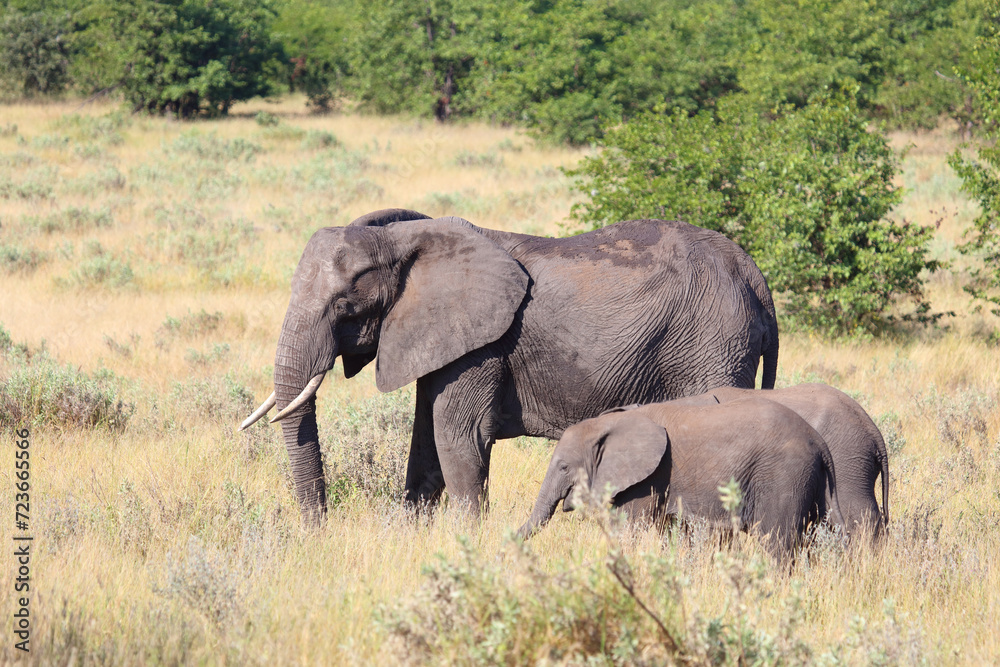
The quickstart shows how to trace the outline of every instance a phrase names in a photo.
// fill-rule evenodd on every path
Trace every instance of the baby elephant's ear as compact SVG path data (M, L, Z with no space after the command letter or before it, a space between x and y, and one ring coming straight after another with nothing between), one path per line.
M602 416L608 414L623 412L633 410L643 406L638 403L635 403L624 406L616 407L606 410L597 416Z
M613 488L612 496L650 477L663 461L669 442L667 432L663 427L646 417L628 412L615 416L606 436L597 446L601 449L597 453L596 464L591 487L596 494L602 494L607 483Z

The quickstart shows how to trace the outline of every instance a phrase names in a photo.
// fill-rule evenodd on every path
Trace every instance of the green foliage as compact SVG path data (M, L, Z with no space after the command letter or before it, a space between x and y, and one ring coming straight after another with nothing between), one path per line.
M347 88L363 107L383 114L404 110L421 115L433 114L440 119L450 118L454 107L464 108L467 94L464 85L481 45L479 39L490 17L497 17L496 7L492 13L487 13L488 2L467 3L448 0L423 5L402 0L387 0L383 2L362 4L358 17L359 30L353 31L349 43L351 75Z
M41 216L25 216L22 220L22 224L31 229L37 230L45 234L51 234L83 231L98 228L109 228L115 223L110 208L106 207L95 210L85 207L70 207Z
M123 431L134 412L134 405L121 400L121 382L108 371L99 371L93 374L84 373L69 365L61 366L44 352L29 357L22 353L11 359L8 374L0 383L0 430L30 426L53 426L83 428L96 428L112 431Z
M282 3L273 27L274 33L281 41L290 65L288 78L291 90L300 90L306 94L310 105L320 111L326 111L333 106L337 92L342 88L349 68L347 48L349 35L358 29L356 10L353 2L328 3L315 0L287 0Z
M733 36L729 8L722 2L697 3L686 0L631 2L608 0L596 3L579 0L502 3L483 0L473 3L436 3L428 8L401 2L372 4L362 11L360 22L366 27L352 40L350 89L366 107L382 113L403 110L445 119L453 115L476 116L503 123L524 124L554 141L582 144L602 135L604 127L653 106L686 108L693 111L712 104L717 96L735 87L735 70L725 57ZM707 16L716 21L708 31L702 26Z
M942 116L954 118L966 129L980 119L972 98L972 91L954 71L967 69L983 12L983 0L897 0L889 4L891 37L898 45L889 70L875 97L877 115L893 128L934 128Z
M97 3L88 10L93 20L88 34L93 41L110 40L103 57L119 68L116 75L124 96L133 109L189 117L196 114L225 115L233 102L270 93L267 73L281 57L280 47L271 35L270 24L275 14L271 0L126 0Z
M371 498L384 498L398 503L403 499L408 444L413 425L413 395L408 392L399 392L376 397L364 402L337 406L335 412L328 412L321 427L322 431L331 434L330 443L324 450L324 462L330 469L325 473L329 483L328 499L333 506L347 501L359 494Z
M180 155L187 155L217 163L236 161L250 162L254 160L255 156L263 151L262 146L241 138L231 140L218 138L213 132L206 135L196 131L184 133L177 137L170 147L170 152Z
M11 7L5 7L0 22L0 90L13 96L30 97L37 95L57 95L63 92L67 85L71 50L67 35L72 26L67 13L55 11L41 11L23 12Z
M794 0L752 0L745 6L748 40L742 47L744 66L739 75L739 85L765 109L785 102L801 108L810 100L844 88L857 90L858 103L866 107L884 76L891 43L888 38L889 16L875 0L816 0L809 2Z
M100 242L92 241L87 244L83 258L71 273L67 284L74 285L85 288L98 287L120 288L132 285L135 275L129 262L113 255L101 246Z
M957 150L949 159L949 163L963 180L962 189L973 197L980 205L980 213L966 233L969 240L958 248L965 254L981 258L983 266L972 269L972 280L965 288L975 299L991 304L994 313L1000 314L1000 141L1000 43L1000 0L990 0L980 35L973 53L971 67L966 76L989 123L990 131L977 152L977 159L967 159Z
M0 243L0 269L8 274L19 273L30 273L34 271L49 258L46 252L31 248L25 248L19 245Z
M799 110L781 106L772 121L761 118L754 110L754 103L738 96L721 103L717 113L647 115L609 133L602 155L585 159L570 175L578 177L577 188L591 197L574 208L573 216L592 229L624 219L649 217L682 220L726 234L750 253L783 303L782 312L796 324L841 333L877 329L891 319L887 311L904 296L916 301L916 311L905 317L924 317L928 305L923 301L921 271L937 269L938 263L926 258L932 230L887 218L902 194L893 183L899 161L880 132L870 132L854 103L841 98L814 102Z

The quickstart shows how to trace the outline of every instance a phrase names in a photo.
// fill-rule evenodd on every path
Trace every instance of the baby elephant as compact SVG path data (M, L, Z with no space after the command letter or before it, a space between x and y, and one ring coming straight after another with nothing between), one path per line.
M818 433L790 409L756 396L721 405L677 405L662 403L607 413L569 427L557 444L531 517L517 533L525 539L550 520L561 500L565 511L573 510L571 493L578 484L585 491L592 489L600 493L610 485L613 504L633 519L646 518L657 521L676 516L707 519L710 524L724 528L731 526L729 513L723 508L717 488L735 478L743 492L743 502L738 514L741 530L753 529L768 537L768 547L778 559L788 558L808 525L821 519L827 513L826 489L831 489L830 509L835 523L844 526L837 500L832 459L826 444Z
M835 465L840 506L849 535L853 538L859 531L865 531L876 541L880 538L889 517L889 491L888 456L882 435L865 410L854 400L839 390L825 384L813 383L764 391L758 390L721 387L701 396L707 398L706 403L713 402L726 403L754 396L766 398L791 409L819 432L827 444ZM874 493L875 481L881 475L881 513ZM688 402L698 399L694 398L681 400Z

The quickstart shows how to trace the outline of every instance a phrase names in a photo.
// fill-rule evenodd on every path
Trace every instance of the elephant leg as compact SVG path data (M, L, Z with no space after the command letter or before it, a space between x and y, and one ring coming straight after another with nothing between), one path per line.
M440 467L449 496L454 501L465 506L477 517L487 505L487 487L491 450L496 438L500 405L499 360L489 358L484 363L464 370L447 382L441 381L433 400L433 422L434 436Z
M877 543L880 538L882 530L882 514L872 493L859 493L849 488L842 493L838 487L839 502L849 536L852 543L867 544Z
M439 499L444 488L444 480L435 444L433 409L433 404L428 394L427 381L424 377L417 380L415 416L405 483L405 502L416 509L434 506Z

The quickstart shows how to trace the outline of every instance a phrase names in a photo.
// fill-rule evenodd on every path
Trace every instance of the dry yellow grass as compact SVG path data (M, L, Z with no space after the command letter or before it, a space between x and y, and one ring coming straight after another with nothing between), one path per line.
M18 134L0 137L0 179L50 190L48 195L0 198L0 245L39 249L48 258L33 269L0 274L0 322L14 340L90 374L105 368L119 378L135 411L126 430L37 428L32 432L32 655L21 655L6 632L0 661L47 663L368 664L402 660L383 619L407 604L427 580L421 570L437 559L460 560L464 534L474 552L519 583L519 556L504 540L528 515L550 453L540 441L499 442L493 453L489 515L478 525L447 508L416 522L391 501L358 493L334 508L322 532L302 531L279 438L263 426L249 435L233 433L242 399L227 397L223 376L261 398L269 393L274 346L288 298L288 278L311 231L386 206L412 207L432 215L458 214L484 226L546 234L557 234L575 198L558 169L580 160L581 151L539 147L516 131L471 124L452 127L413 119L304 115L301 99L243 106L228 120L187 124L139 117L101 135L82 128L115 110L111 106L21 105L0 108L0 122L17 124ZM806 335L783 335L778 384L820 380L855 395L884 429L892 452L891 537L883 551L845 554L831 547L799 562L789 577L774 571L747 591L747 613L764 633L787 627L788 598L801 596L802 614L795 631L819 658L830 650L848 663L883 661L980 664L1000 661L1000 418L996 318L970 310L958 279L943 273L929 281L932 307L961 314L906 341L832 342ZM959 260L953 248L973 212L943 160L957 143L949 133L895 136L894 142L916 144L904 162L907 197L897 214L925 225L942 218L934 252L943 259ZM708 546L666 540L651 531L627 531L621 542L643 592L652 585L640 554L668 554L680 564L687 618L741 615ZM561 514L529 546L540 560L581 572L602 570L608 547L595 522ZM405 414L408 399L379 398L369 369L351 381L334 378L319 391L321 436L329 449L343 440L331 421L356 419L346 408L366 404ZM65 220L69 207L111 211L111 224L43 233L31 221L51 216ZM0 506L6 540L13 520L13 436L3 433ZM91 258L126 262L134 275L123 283L73 276ZM0 557L0 614L11 619L14 563ZM251 159L225 157L238 138L263 149ZM321 131L334 134L340 147L320 149L305 143ZM253 120L260 109L278 115L281 123L269 128ZM240 246L226 245L227 220L239 227ZM385 450L406 451L403 439L378 443ZM193 151L221 146L216 157L198 158ZM11 372L16 362L0 358L0 378ZM207 325L197 315L223 315Z

